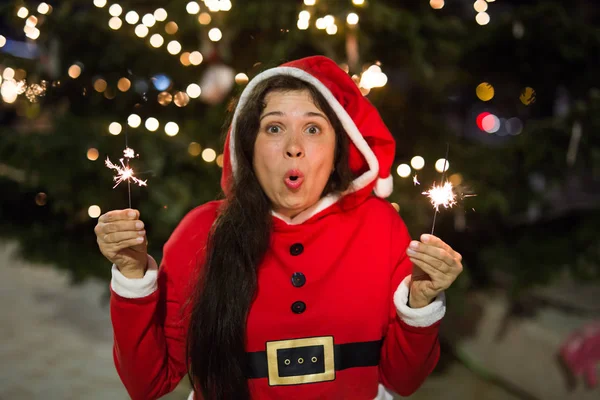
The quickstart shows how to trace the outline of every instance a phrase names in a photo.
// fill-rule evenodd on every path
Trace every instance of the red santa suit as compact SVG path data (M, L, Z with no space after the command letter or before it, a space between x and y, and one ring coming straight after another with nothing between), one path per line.
M445 301L443 293L425 308L411 309L407 304L412 265L406 254L410 238L404 223L391 205L381 198L390 195L392 188L391 168L394 158L395 142L374 107L362 95L348 75L329 59L319 56L295 61L261 73L250 82L240 98L225 147L222 186L226 193L236 173L233 147L237 114L258 82L278 74L288 74L313 84L331 105L350 138L350 166L356 177L347 193L329 195L291 220L274 212L270 246L258 271L258 290L247 319L247 352L249 363L248 381L252 398L261 400L320 399L366 400L391 398L390 392L408 395L415 391L435 367L439 357L438 325L445 312ZM208 234L222 203L216 200L196 208L184 217L166 244L160 268L150 256L148 270L143 279L127 279L113 266L111 313L114 330L114 359L120 377L133 400L155 399L173 390L186 374L185 342L189 307L187 303L204 259Z

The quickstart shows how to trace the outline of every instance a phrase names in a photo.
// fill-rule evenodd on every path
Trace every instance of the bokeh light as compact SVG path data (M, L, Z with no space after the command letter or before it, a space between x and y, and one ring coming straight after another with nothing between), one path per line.
M430 0L430 6L434 9L441 9L444 7L445 3L445 1L443 0Z
M484 130L483 127L482 123L484 118L492 113L487 112L483 112L479 114L476 119L476 123L479 129L483 131Z
M190 101L190 97L184 92L179 91L175 93L174 97L174 101L175 105L179 107L183 107L187 105Z
M249 77L244 73L238 73L235 77L235 82L240 85L248 83L249 79Z
M143 38L147 36L149 32L149 28L144 25L137 25L134 31L137 37Z
M223 154L219 154L216 159L216 163L218 166L222 168L223 166L224 161L224 157Z
M487 82L482 82L477 86L476 90L476 94L479 99L483 101L487 101L491 100L494 96L495 92L493 86Z
M505 124L505 128L508 133L509 134L514 136L518 135L522 132L523 128L523 124L521 120L518 118L514 117L509 119L508 119Z
M364 5L364 0L352 0L353 4L356 5Z
M479 13L484 12L488 9L488 5L486 1L484 0L476 0L474 4L473 5L474 9Z
M337 25L333 24L328 26L327 26L326 30L327 34L331 35L335 35L337 33L338 29Z
M309 20L303 20L299 19L297 22L297 25L298 29L303 30L307 30L309 27Z
M122 20L118 17L113 17L109 20L108 24L111 29L116 30L120 29L122 25Z
M216 157L217 154L216 154L215 150L211 149L212 148L207 148L202 151L202 156L203 160L207 162L211 162L215 161Z
M132 25L137 23L139 20L139 16L136 12L132 10L127 13L125 17L126 22Z
M114 17L117 17L121 15L122 11L122 7L118 4L114 4L109 7L109 14Z
M94 81L93 86L96 91L100 93L105 91L107 87L107 83L104 79L100 78L99 78Z
M196 1L192 1L186 4L186 11L190 14L196 14L200 11L200 7L199 5Z
M476 15L476 22L480 25L487 25L490 21L490 17L488 13L484 12L481 12Z
M135 114L131 114L128 118L128 125L131 127L135 128L139 127L141 123L141 119L139 115Z
M358 24L359 20L359 16L355 13L349 13L346 20L349 25L354 25Z
M18 11L17 10L17 15L18 17L23 19L27 17L29 14L29 12L27 8L25 7L20 7Z
M455 187L461 185L463 181L463 178L461 174L460 173L457 173L450 175L449 180L451 184Z
M46 205L47 201L47 194L43 192L38 192L35 197L35 201L36 205L41 206L42 206Z
M168 15L167 11L163 8L159 8L155 10L153 15L157 22L158 21L164 21L167 19Z
M448 170L449 168L449 163L446 159L442 158L441 158L437 160L435 164L435 168L437 172L442 173Z
M411 173L411 167L407 164L400 164L397 168L397 174L401 177L403 178L407 178Z
M142 24L148 27L149 28L155 25L156 21L153 15L148 13L149 14L145 14L142 18Z
M3 72L2 75L3 78L8 80L13 79L15 75L15 71L14 69L10 67L6 67Z
M207 25L211 23L212 19L211 15L209 13L203 12L198 17L198 22L203 25Z
M131 83L129 79L124 77L123 77L121 78L120 78L117 84L117 87L120 91L125 92L129 90L131 86Z
M190 58L190 53L188 52L183 52L180 56L180 61L182 65L187 66L191 65Z
M155 74L151 79L152 82L154 86L157 90L164 91L168 89L170 87L171 83L171 79L167 76L164 74Z
M314 6L316 2L316 0L304 0L304 4L308 6Z
M189 60L191 64L196 66L202 63L203 59L203 58L202 54L198 51L192 51L189 56Z
M159 127L159 122L156 118L152 117L151 117L147 119L146 118L145 125L146 129L153 132L154 131L156 131Z
M97 205L93 205L88 208L88 213L89 217L94 218L98 218L101 214L101 208Z
M174 122L168 122L165 126L165 132L167 135L172 137L173 136L177 135L179 131L179 126Z
M93 3L96 7L101 8L102 8L107 4L107 0L94 0Z
M199 143L195 142L191 142L188 147L188 153L193 156L195 157L201 154L201 147Z
M119 135L122 131L122 127L120 123L116 122L112 122L109 126L108 129L109 133L113 135Z
M527 88L524 88L520 95L519 99L523 104L527 106L535 102L536 100L536 93L534 89L530 87L525 87Z
M423 157L419 156L415 156L411 159L410 163L413 169L414 168L415 170L419 170L423 168L425 164L425 161Z
M173 97L169 92L163 91L157 95L157 99L158 103L162 105L162 106L166 106L170 104L172 102L173 98Z
M178 26L175 22L171 21L165 25L165 31L166 33L171 35L175 34L178 30Z
M499 118L495 115L493 114L489 114L482 119L482 129L488 133L494 133L498 131L500 127L500 122Z
M35 27L36 26L38 22L38 18L36 16L32 15L28 17L26 21L26 25L31 27Z
M6 38L2 35L0 35L0 48L4 46L5 46L6 42Z
M194 83L192 83L186 88L186 92L190 98L198 98L201 94L201 90L200 86Z
M398 203L392 202L391 204L396 211L398 212L400 211L400 207Z
M212 28L208 33L209 39L214 42L216 42L222 39L222 33L220 29L218 28Z
M180 43L178 41L174 40L172 41L170 41L167 46L167 50L170 54L175 55L180 53L182 48Z
M150 45L156 48L161 47L164 42L164 41L163 37L159 34L153 34L150 38Z
M87 159L91 161L96 161L99 157L99 151L95 148L89 148L86 155L87 155Z
M68 70L68 75L73 79L75 79L79 77L82 71L81 67L77 64L74 64L70 66Z

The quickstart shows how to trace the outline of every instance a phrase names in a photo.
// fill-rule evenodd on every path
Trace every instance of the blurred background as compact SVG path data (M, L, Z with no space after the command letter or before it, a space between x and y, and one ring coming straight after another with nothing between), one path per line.
M415 237L432 229L434 210L425 192L444 177L452 183L458 203L436 215L435 233L464 255L464 272L448 293L449 311L442 328L443 355L437 370L411 399L600 399L600 229L600 3L587 0L206 0L202 1L106 0L18 1L0 1L0 399L127 399L112 362L112 334L107 304L110 266L98 251L93 230L99 216L111 209L138 208L147 227L151 254L160 261L163 245L178 222L191 208L220 196L223 125L231 99L260 71L303 56L323 54L337 61L375 105L396 138L395 189L390 199ZM107 168L106 158L119 167L130 165L138 182L115 184L116 169ZM185 399L189 390L185 381L168 399ZM125 147L135 150L124 158Z

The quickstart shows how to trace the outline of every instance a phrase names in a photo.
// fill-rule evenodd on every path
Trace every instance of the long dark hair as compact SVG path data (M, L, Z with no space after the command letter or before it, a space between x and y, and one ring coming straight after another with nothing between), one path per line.
M236 178L208 238L206 259L200 261L202 269L194 292L187 341L188 375L196 393L201 393L205 400L248 400L250 396L247 379L247 368L245 348L246 320L257 289L257 270L268 247L271 229L271 204L258 182L253 169L254 144L260 127L260 116L265 104L265 96L272 91L308 91L317 107L326 114L336 133L334 170L322 194L346 190L352 182L353 177L348 165L348 138L338 118L322 95L311 85L294 77L280 75L265 80L257 85L240 112L236 122L235 143L235 155L237 162Z

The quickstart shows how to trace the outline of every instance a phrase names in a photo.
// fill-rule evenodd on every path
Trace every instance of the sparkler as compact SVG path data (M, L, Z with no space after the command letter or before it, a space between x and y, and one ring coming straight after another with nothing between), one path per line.
M435 210L431 233L433 236L437 215L439 212L439 207L442 206L449 208L456 204L456 196L453 190L452 184L449 182L444 182L449 150L449 144L447 144L446 155L444 159L444 164L442 170L442 174L441 185L433 185L431 189L422 193L430 198L431 202L435 209Z
M116 183L113 187L113 189L117 187L122 182L126 181L128 186L128 190L129 208L131 208L131 181L140 186L147 186L147 181L144 181L134 176L134 171L129 165L129 159L136 157L135 151L127 146L127 132L125 132L126 142L126 147L123 152L123 158L119 159L121 166L113 164L107 156L105 164L108 168L116 171L116 174L113 179Z

